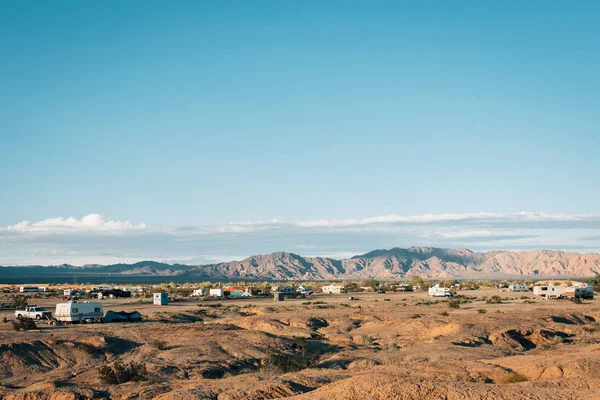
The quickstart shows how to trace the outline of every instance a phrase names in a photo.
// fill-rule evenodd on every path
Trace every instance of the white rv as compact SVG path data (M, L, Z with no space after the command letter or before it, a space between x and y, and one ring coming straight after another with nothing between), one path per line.
M206 290L204 289L194 289L191 295L192 297L196 297L205 296L206 294Z
M60 321L69 322L93 322L104 315L102 303L96 302L83 302L71 301L66 303L59 303L56 305L55 318Z
M40 289L36 286L22 286L20 287L20 291L21 293L34 292L38 292L39 290Z
M436 297L452 297L453 295L450 289L449 288L441 287L437 284L428 289L428 292L429 296Z
M528 285L524 284L512 284L507 288L512 292L528 292L529 290L529 289Z

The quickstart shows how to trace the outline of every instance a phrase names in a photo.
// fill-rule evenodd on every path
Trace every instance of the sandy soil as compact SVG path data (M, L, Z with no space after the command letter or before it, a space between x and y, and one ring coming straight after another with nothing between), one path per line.
M91 398L138 399L383 399L599 399L600 392L600 302L596 300L578 304L566 301L536 299L532 294L502 293L492 289L458 292L467 297L459 309L449 308L446 301L428 298L427 293L351 294L359 300L349 300L348 295L317 295L310 299L275 302L271 299L254 299L215 301L192 300L173 303L160 307L135 299L103 300L105 310L137 310L146 316L147 322L58 326L40 324L35 331L14 332L11 323L0 323L0 399L68 399ZM103 365L116 362L146 362L148 373L145 381L110 385L100 382L98 370ZM272 352L292 358L300 352L299 342L315 358L313 366L294 372L282 372L264 365ZM505 298L501 304L487 304L485 298L495 295ZM36 303L51 310L58 300L40 300ZM3 310L0 315L12 319L13 311Z

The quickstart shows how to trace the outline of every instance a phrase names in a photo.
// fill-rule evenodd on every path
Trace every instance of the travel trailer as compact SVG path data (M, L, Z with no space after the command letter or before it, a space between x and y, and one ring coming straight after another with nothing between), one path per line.
M512 284L507 288L512 292L528 292L529 290L529 286L525 284Z
M56 305L55 318L60 321L67 322L94 322L104 315L102 303L96 302L83 302L71 301L66 303L59 303Z
M196 297L205 296L206 294L206 290L204 289L194 289L191 295L192 297Z
M452 297L453 295L450 289L449 288L441 287L437 284L428 289L428 292L429 296L436 297Z
M20 291L21 293L34 292L38 292L39 290L40 289L36 286L22 286L20 287Z
M593 299L594 297L594 292L593 287L590 286L586 287L580 286L578 287L572 286L570 287L566 287L564 295L567 297L571 297L585 299Z

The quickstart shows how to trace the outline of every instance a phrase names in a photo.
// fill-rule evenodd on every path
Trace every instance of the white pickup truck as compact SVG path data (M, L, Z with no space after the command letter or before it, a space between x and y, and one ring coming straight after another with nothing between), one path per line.
M26 306L25 310L19 310L15 311L15 316L18 318L44 319L52 318L52 313L46 310L45 308L36 306L37 305Z

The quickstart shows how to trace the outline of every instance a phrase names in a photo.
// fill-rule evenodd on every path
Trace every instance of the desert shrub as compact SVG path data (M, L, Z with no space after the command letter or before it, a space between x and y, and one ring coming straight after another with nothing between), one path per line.
M152 347L153 347L158 350L162 351L167 349L167 345L166 342L158 340L155 340L150 343Z
M32 319L23 317L16 321L13 321L13 328L15 331L19 331L24 330L24 331L36 329L37 328L34 320Z
M314 301L312 304L316 305L325 304L327 303L323 301Z
M486 298L486 303L489 304L500 304L502 303L502 299L500 296L496 295L491 297L487 299Z
M310 305L313 303L310 301L306 301L308 302L303 302L300 304L305 305Z
M583 304L583 300L580 298L573 297L569 299L571 300L571 301L576 304Z
M460 308L460 306L461 302L458 300L453 300L455 299L448 301L448 307L451 308L456 309Z
M315 366L319 357L318 353L310 350L307 341L303 339L296 339L295 344L295 351L291 354L287 354L279 352L273 351L268 352L267 356L263 361L263 369L280 373L295 372Z
M99 378L102 383L109 384L119 384L132 381L140 381L145 379L147 374L146 364L142 363L136 363L132 361L128 364L123 364L118 361L114 363L112 369L109 365L102 366L99 370Z
M413 319L417 319L421 317L421 315L419 314L414 314L410 317Z
M28 305L29 296L19 295L16 296L12 298L12 308L19 309L23 309L27 307Z
M217 308L222 306L222 304L220 303L214 303L210 304L207 304L205 305L206 307Z
M374 345L375 341L372 337L368 336L363 336L362 341L363 345L367 346L371 346Z
M312 332L311 335L311 339L316 340L325 341L329 339L323 334L318 332L317 332Z
M3 317L3 323L7 323L8 321L9 320L5 317Z
M488 312L487 311L486 309L478 309L478 313L480 314L484 314Z
M444 311L439 314L442 316L449 316L449 313L446 311Z
M513 383L526 382L528 379L524 376L516 372L512 371L513 372L510 372L508 377L506 378L505 382L508 383Z
M78 348L87 353L91 355L97 354L99 352L98 348L88 343L78 343Z
M536 302L533 300L524 300L523 303L526 304L533 304Z

